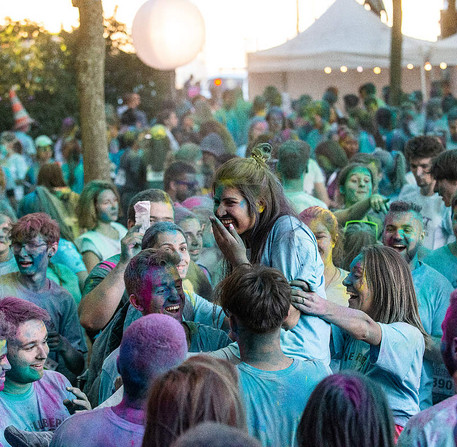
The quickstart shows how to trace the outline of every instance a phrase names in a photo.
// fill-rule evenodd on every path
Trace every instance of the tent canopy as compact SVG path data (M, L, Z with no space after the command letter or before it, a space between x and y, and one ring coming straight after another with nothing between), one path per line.
M308 28L293 39L279 46L266 50L248 54L248 71L253 73L272 72L289 72L314 69L321 70L325 67L338 68L343 65L351 69L359 67L389 67L390 63L391 28L381 22L379 18L354 0L336 0L322 16ZM402 64L424 65L431 46L430 42L403 36L403 53Z
M430 57L430 63L435 66L439 65L441 62L445 62L448 65L457 65L457 33L445 39L437 41L433 46Z

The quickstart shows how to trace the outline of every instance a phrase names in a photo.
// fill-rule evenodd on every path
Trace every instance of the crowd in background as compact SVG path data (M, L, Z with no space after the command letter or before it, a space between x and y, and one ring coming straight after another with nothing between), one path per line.
M15 116L15 128L0 133L0 445L83 446L394 446L450 446L457 442L454 385L457 379L457 224L457 103L449 81L434 82L427 102L420 91L404 94L399 107L390 106L388 87L379 95L373 83L361 85L359 91L340 97L337 87L329 87L320 100L304 95L286 106L283 95L272 85L248 103L240 89L226 90L208 100L190 83L152 117L143 113L138 93L126 93L121 107L106 105L108 150L111 180L84 181L83 149L76 118L64 118L59 136L30 136L34 124L13 89L10 94Z

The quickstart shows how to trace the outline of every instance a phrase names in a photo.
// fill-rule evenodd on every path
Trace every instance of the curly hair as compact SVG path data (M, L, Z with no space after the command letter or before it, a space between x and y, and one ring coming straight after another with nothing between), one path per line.
M12 243L19 242L29 241L39 235L42 236L48 246L58 242L60 237L60 231L58 223L53 219L51 219L47 214L39 212L41 213L33 213L25 215L12 225L11 232L11 239Z
M409 163L412 159L427 158L433 158L437 156L445 150L443 146L439 140L434 136L426 135L428 136L417 136L407 141L405 148L405 156Z

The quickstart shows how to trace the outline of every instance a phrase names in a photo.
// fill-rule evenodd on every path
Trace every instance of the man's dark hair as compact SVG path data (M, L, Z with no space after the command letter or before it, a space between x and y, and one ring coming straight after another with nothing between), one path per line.
M398 200L391 203L389 209L389 213L399 213L414 212L420 214L421 214L422 207L421 206L416 204L417 203L402 201Z
M348 94L343 97L344 104L346 108L354 108L358 106L360 101L359 97L353 94Z
M171 181L175 180L179 180L178 177L184 174L196 174L195 168L189 164L181 161L178 161L173 163L168 167L164 173L164 177L163 181L165 192L169 189Z
M160 124L165 125L165 121L169 119L174 110L170 109L164 109L157 114L157 123Z
M417 203L402 201L398 200L391 203L389 208L388 215L406 213L414 213L419 221L423 226L423 217L421 213L422 207L416 204Z
M394 122L394 117L392 111L386 107L380 107L376 112L375 116L375 120L378 125L384 129L389 129L393 128Z
M291 302L290 293L290 285L284 276L279 270L258 264L251 265L242 265L235 269L231 275L223 280L217 287L216 293L223 309L239 319L248 330L259 334L266 333L280 328L288 314Z
M306 172L308 161L310 156L311 148L306 142L298 140L289 140L283 143L282 143L278 150L278 170L285 179L299 179L304 172Z
M444 152L444 148L440 141L434 136L427 135L429 136L417 136L413 138L408 141L405 148L405 154L406 158L409 162L413 159L426 158L433 158L440 154L440 153Z
M359 93L365 92L367 95L376 95L376 88L374 84L372 83L366 83L359 87Z
M442 180L457 181L457 149L445 151L436 157L433 162L431 170L431 173L435 180Z
M135 214L134 205L141 201L148 201L154 203L164 202L173 206L172 200L168 194L162 190L158 189L150 189L139 192L135 195L130 201L127 214L127 218L131 221L135 222Z
M131 259L124 273L124 277L125 287L128 295L137 294L142 290L145 285L146 278L151 269L158 268L175 267L179 261L179 255L175 252L171 252L164 250L148 248L141 251Z

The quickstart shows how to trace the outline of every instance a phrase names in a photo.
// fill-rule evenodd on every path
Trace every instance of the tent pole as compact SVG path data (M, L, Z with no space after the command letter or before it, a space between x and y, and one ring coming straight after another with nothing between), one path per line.
M424 102L428 101L428 98L426 86L426 75L425 71L424 64L421 64L420 69L421 90L422 92Z

